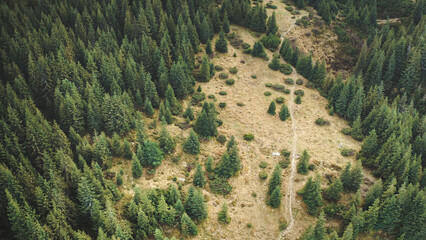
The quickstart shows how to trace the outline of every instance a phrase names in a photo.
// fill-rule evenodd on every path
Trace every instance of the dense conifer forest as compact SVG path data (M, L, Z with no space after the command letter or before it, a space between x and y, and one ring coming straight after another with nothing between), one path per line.
M231 183L247 165L240 150L242 143L233 136L224 136L220 131L226 103L217 105L203 90L199 83L209 83L216 76L228 78L214 63L216 55L231 51L233 25L262 36L252 46L244 47L243 52L266 63L263 71L297 72L307 80L305 87L316 90L328 100L327 112L347 120L350 126L346 133L362 145L354 163L348 163L335 178L327 180L319 171L309 175L303 189L297 189L307 213L317 218L302 234L301 239L359 239L373 236L378 239L424 239L426 235L426 74L426 0L316 0L274 1L275 5L288 4L299 9L314 8L326 25L341 26L359 34L362 45L349 77L330 74L325 61L314 60L311 53L301 51L292 40L280 35L276 14L266 14L274 5L260 1L238 0L110 0L106 1L66 0L4 0L0 6L0 239L188 239L206 231L201 225L210 218L220 223L224 229L233 219L227 213L235 206L220 202L220 212L212 217L205 194L206 189L217 195L226 195L238 186ZM177 158L174 154L179 148L188 156L208 156L204 161L194 164L192 182L183 184L173 179L167 188L143 189L134 185L129 190L121 186L126 179L142 179L153 174L166 161ZM287 159L270 165L270 178L263 172L265 199L261 203L273 209L284 207L282 170L289 166L290 153L280 152ZM280 123L292 121L290 102L267 101L263 115L278 118ZM305 175L314 170L309 151L302 149L297 164L297 174ZM209 140L224 144L224 150L215 163L203 146ZM361 194L365 168L376 180ZM129 162L130 177L121 171L110 171L119 162ZM303 90L295 94L294 104L306 107ZM189 131L183 138L170 131L171 125ZM398 18L400 22L377 25L377 19ZM246 134L243 139L256 142L256 136ZM338 222L338 227L329 228L327 222ZM234 85L235 79L226 79L226 85ZM276 53L267 64L271 50ZM230 69L231 77L239 71Z

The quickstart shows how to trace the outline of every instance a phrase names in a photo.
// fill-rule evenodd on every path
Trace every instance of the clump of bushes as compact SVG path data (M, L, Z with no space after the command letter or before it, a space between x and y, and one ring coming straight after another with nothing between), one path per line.
M296 90L294 93L296 96L302 96L300 97L304 96L304 91L301 89Z
M227 95L227 92L225 91L220 91L219 94L220 95L225 96L223 95Z
M264 46L269 49L273 51L277 50L279 45L281 42L280 37L276 36L278 35L271 34L263 37L262 37L261 41Z
M292 65L286 64L282 64L280 67L280 72L284 73L286 75L290 75L293 71L292 67L290 66Z
M267 91L263 93L265 94L263 95L267 96L271 96L272 93L269 91Z
M275 9L277 9L277 6L272 4L273 3L269 2L266 4L266 8Z
M351 133L351 129L349 128L344 128L340 131L345 135L350 135Z
M232 68L228 71L232 74L236 74L238 71L237 67L234 67Z
M243 43L242 44L242 48L245 49L249 49L250 48L250 44L249 44L245 42Z
M341 150L341 155L344 156L354 156L355 154L355 150L351 149L343 148Z
M219 135L218 135L216 139L217 141L218 142L222 144L224 144L227 140L225 135L221 134Z
M246 54L251 54L252 50L251 48L246 48L248 49L243 49L243 53Z
M209 96L208 94L208 99L214 99L212 100L216 99L215 95L211 94Z
M285 78L285 83L291 85L295 84L294 83L294 80L291 78L287 78L286 80Z
M330 122L329 121L322 118L317 118L319 119L316 119L315 123L320 126L323 126L330 125Z
M191 104L194 105L196 105L202 101L204 101L206 98L204 93L200 92L195 92L192 96L191 100Z
M244 134L244 137L243 135L244 140L248 141L252 141L254 139L254 135L251 133L247 133L249 134Z
M285 9L290 12L294 10L295 9L291 6L286 6Z
M210 189L214 192L219 194L226 195L230 192L231 192L233 187L229 184L226 178L221 177L214 175L212 175L210 179Z
M285 90L285 86L281 84L272 84L268 83L264 85L267 87L269 87L275 90L280 92L284 92Z
M285 102L285 98L283 97L279 97L275 99L276 103L281 104Z
M285 88L284 93L289 94L290 94L291 90L290 92L290 89L286 89Z
M266 180L268 176L268 174L264 171L263 171L259 173L259 178L262 180Z
M223 72L219 74L219 78L223 79L227 79L229 75L227 73Z
M291 152L286 149L282 149L284 150L281 150L281 154L285 159L289 159Z
M225 84L231 86L234 85L235 81L234 79L233 79L227 79L225 83L227 83Z
M224 68L223 67L219 65L215 65L214 69L217 71L222 71Z
M304 82L303 79L297 79L296 82L296 84L301 85L303 85Z
M259 167L264 169L265 168L269 165L268 164L266 161L262 161L259 165Z
M219 107L222 108L224 108L228 105L224 102L220 102L222 103L219 103Z
M283 169L287 168L288 167L290 163L289 159L284 159L286 160L280 160L278 163L279 166Z
M257 76L256 75L252 75L250 76L254 79L257 79Z

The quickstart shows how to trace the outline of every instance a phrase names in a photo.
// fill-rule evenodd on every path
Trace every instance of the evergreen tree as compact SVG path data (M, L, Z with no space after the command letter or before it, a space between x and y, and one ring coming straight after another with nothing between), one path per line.
M286 105L284 104L283 104L279 113L279 116L282 121L288 120L286 119L291 116L290 115L290 114L288 109Z
M161 149L157 143L150 140L145 140L143 144L142 152L141 157L143 158L138 160L141 160L142 165L156 167L160 165L162 161L163 157L163 153ZM139 153L139 148L138 151Z
M162 127L160 132L159 141L159 145L163 152L167 154L172 152L175 150L176 144L175 142L167 130L165 124L162 124Z
M196 221L201 221L207 218L207 211L206 206L204 202L204 198L202 193L198 190L191 186L189 189L188 196L185 202L185 210L188 215L189 216Z
M264 47L261 41L258 41L254 43L252 52L252 56L256 57L260 57L263 58L267 56L264 50Z
M151 117L153 116L154 112L154 110L152 106L151 102L147 96L145 99L144 105L144 109L143 107L145 114L146 114Z
M202 189L206 183L204 175L204 170L203 172L202 168L200 164L197 164L196 169L196 173L195 171L193 182L194 186L201 187Z
M228 52L227 41L225 37L225 34L222 30L219 34L219 38L216 42L215 45L215 49L217 52L224 53Z
M138 178L141 177L142 173L142 166L140 161L136 156L136 154L133 154L132 161L132 174L134 178Z
M325 225L326 221L324 212L322 210L315 226L314 230L316 239L321 240L325 238L326 230Z
M121 186L123 182L123 180L121 174L117 174L116 182L118 186Z
M210 55L211 54L213 53L211 42L211 41L212 40L208 39L206 44L206 48L205 50L206 54Z
M280 206L281 202L282 194L281 195L281 190L280 186L277 186L273 192L272 191L271 195L268 200L268 205L272 207L273 208L278 208Z
M268 109L267 113L271 115L275 115L276 113L276 105L274 101L271 101L271 102Z
M341 194L340 194L343 190L343 186L341 180L338 178L336 178L325 191L324 194L325 198L326 198L329 200L334 201L336 202L340 200L341 196Z
M231 220L231 218L228 214L228 207L226 203L225 202L222 206L222 208L220 212L219 210L218 217L218 221L221 223L225 224L229 224Z
M302 96L298 95L295 100L294 100L296 104L301 104L302 102L301 97Z
M157 108L159 107L160 103L160 101L155 84L153 83L149 74L148 74L147 78L145 82L145 95L150 101L152 105L152 107Z
M390 234L394 231L395 227L398 226L400 219L401 209L398 204L395 196L391 196L390 198L386 199L380 208L376 226L377 229L381 229Z
M190 121L194 120L194 113L192 108L190 104L189 103L183 115L184 118L188 118Z
M292 62L293 54L293 50L291 46L290 41L288 39L284 39L281 46L280 50L280 54L284 59L287 63L292 63L290 64L294 65Z
M207 172L213 172L213 160L211 156L208 156L205 164L205 168Z
M127 159L131 159L133 154L132 149L131 151L131 146L127 139L125 137L123 145L123 153L125 158Z
M340 179L342 183L345 190L346 191L350 191L354 192L358 190L361 184L363 179L363 175L361 166L358 163L357 166L352 169L351 168L351 163L349 162L342 173L340 177Z
M198 154L200 151L200 143L198 139L198 137L193 130L191 130L189 135L183 146L183 150L188 153L193 154Z
M305 176L308 172L309 164L310 157L308 153L305 149L302 155L299 160L298 164L297 165L297 172L300 174L304 174Z
M312 177L310 177L302 190L300 194L302 195L303 199L303 200L306 204L308 208L308 213L312 215L314 215L318 214L318 208L322 206L321 187L321 181L319 176L317 176L315 180L312 180Z
M278 29L276 21L275 12L273 12L271 17L268 18L267 25L267 30L266 35L274 35L276 34Z
M361 121L360 117L358 117L353 124L351 131L351 136L356 140L361 141L363 138L364 137L362 132L361 125Z
M377 199L382 195L383 191L383 184L381 179L379 179L379 180L375 182L373 186L369 189L366 196L364 200L363 209L366 210L373 204L376 199Z
M280 188L281 186L281 168L277 165L274 170L269 182L268 187L268 195L271 195L274 190L278 187Z
M304 0L295 0L295 4L297 8L301 9L305 7L305 5Z
M281 66L281 64L278 56L274 56L271 62L268 66L270 69L275 70L279 70L279 69Z
M209 81L211 76L210 73L210 67L208 59L206 56L204 56L201 64L201 68L200 73L198 77L198 80L201 82L207 82Z
M197 235L198 231L197 227L193 221L191 219L186 213L183 213L182 217L180 221L180 227L183 234L187 236L193 236Z
M217 135L216 120L216 111L213 103L209 103L205 102L203 106L202 110L197 119L194 126L194 131L204 137L215 136Z
M226 11L225 10L223 18L223 22L222 29L224 33L229 33L230 31L230 26L228 18L228 15Z
M346 229L341 239L344 240L353 240L353 226L351 222L346 228Z

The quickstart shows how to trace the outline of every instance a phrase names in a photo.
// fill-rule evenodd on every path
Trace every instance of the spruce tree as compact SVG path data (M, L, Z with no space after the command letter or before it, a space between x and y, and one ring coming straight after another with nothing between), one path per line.
M130 143L129 143L127 139L125 137L123 145L123 153L125 158L130 160L131 159L132 159L133 152L132 152Z
M206 54L210 55L211 54L213 53L211 42L211 41L212 40L208 39L206 44L206 48L205 50Z
M215 49L217 52L224 53L228 52L227 41L225 37L225 34L222 30L219 34L219 38L216 42L215 45Z
M121 174L117 174L116 180L116 184L119 186L121 186L123 184L123 180Z
M264 50L264 47L261 41L258 41L254 43L252 52L252 56L256 57L260 57L263 58L267 55L266 54Z
M194 113L192 108L190 104L189 103L183 115L184 118L188 118L190 121L194 120Z
M278 56L274 56L271 62L268 66L270 69L275 70L279 70L279 69L281 66L281 64Z
M197 235L198 231L197 227L190 217L186 214L188 213L183 213L183 214L180 221L180 226L182 233L186 236L193 236Z
M151 102L148 97L145 98L144 107L144 113L148 115L150 117L152 117L154 113L154 110L152 106Z
M268 205L272 207L273 208L278 208L280 206L282 197L281 190L280 186L277 186L273 192L272 191L271 195L268 200Z
M175 149L176 144L175 142L168 131L167 130L165 124L162 123L162 127L160 132L159 141L159 145L163 152L167 154L173 152Z
M200 151L200 143L196 134L193 130L191 130L189 135L183 146L183 151L192 154L198 154Z
M305 175L307 174L309 169L309 161L310 157L308 153L305 149L302 155L299 160L298 164L297 165L297 171L299 174L303 174Z
M202 60L200 73L198 77L198 81L203 82L207 82L209 81L211 76L210 71L210 67L208 58L205 55Z
M303 199L303 200L306 204L308 208L308 212L310 215L314 215L318 214L318 208L322 206L321 185L321 181L319 176L317 176L315 180L312 180L312 177L310 177L302 190L300 194L302 195Z
M203 106L202 110L197 119L194 125L194 131L198 133L200 135L204 137L215 136L217 135L216 120L216 111L213 103L209 103L205 102Z
M153 108L158 108L160 103L160 101L155 85L152 81L150 76L148 74L145 84L145 96L149 99L151 103Z
M271 115L275 115L276 113L276 106L275 101L271 101L271 102L268 109L267 113Z
M196 173L195 171L193 182L194 186L201 187L202 189L206 183L204 175L204 170L203 172L202 168L200 164L197 164L196 169Z
M302 96L298 95L295 100L294 100L296 104L301 104L302 102L301 97Z
M359 116L358 117L353 124L351 131L351 136L356 140L360 141L364 138L361 127L361 120Z
M268 18L267 25L267 30L266 35L274 35L276 34L278 29L276 21L275 12L273 12L271 17Z
M205 168L207 172L213 172L213 158L210 156L208 156L205 164Z
M226 203L225 202L222 206L222 208L220 212L219 210L218 217L218 221L223 224L229 224L231 220L231 218L228 214L228 207Z
M207 213L206 204L204 203L204 199L203 194L192 186L190 186L187 199L186 199L184 207L185 207L185 210L188 215L189 216L196 221L201 221L207 218Z
M161 149L157 143L150 140L145 140L143 144L142 153L141 155L142 159L141 161L142 165L156 167L160 165L162 161L163 157L163 153ZM139 153L139 148L138 151Z
M324 195L328 200L334 201L336 202L340 200L341 196L341 194L339 194L343 191L343 187L342 183L339 178L337 178L333 180L333 181L327 189L325 190Z
M286 119L291 116L290 115L290 114L288 109L286 105L284 104L283 104L279 113L279 116L282 121L288 120Z
M230 31L230 26L228 18L228 15L226 11L224 13L223 22L222 29L224 33L229 33Z
M373 186L369 189L364 200L363 209L366 210L373 204L376 199L377 199L382 195L383 191L383 184L381 179L379 179L379 180L375 182Z
M132 174L134 178L138 178L141 177L142 173L142 166L140 161L136 156L136 154L133 154L132 161Z
M274 170L269 182L268 187L268 195L271 195L274 190L278 187L280 188L281 186L281 169L279 165L277 165Z
M360 164L356 164L358 165L351 169L351 163L349 162L342 173L340 177L340 179L343 185L343 188L347 191L354 192L358 190L362 182L363 178L362 168L361 168Z

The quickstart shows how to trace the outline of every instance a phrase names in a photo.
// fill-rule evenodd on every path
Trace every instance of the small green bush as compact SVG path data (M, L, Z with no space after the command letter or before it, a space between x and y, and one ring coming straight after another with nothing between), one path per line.
M234 51L233 57L237 57L237 55Z
M251 54L252 50L251 48L246 48L248 49L244 49L243 52L245 54Z
M217 126L218 126L218 127L223 125L223 120L219 119L215 119L217 120L215 121Z
M282 219L279 223L279 227L280 231L283 231L287 228L288 224L287 226L287 221L283 220Z
M222 71L224 68L223 67L219 65L215 65L215 67L214 67L216 71Z
M254 139L254 135L251 133L247 133L249 134L244 134L244 137L243 135L244 140L248 141L252 141Z
M223 79L227 79L229 76L227 73L223 72L219 74L219 78Z
M290 162L287 158L286 160L280 160L278 163L279 166L283 169L287 168L289 166Z
M330 125L330 122L329 121L322 118L317 118L319 119L316 119L315 123L320 126Z
M282 64L279 69L280 71L281 72L285 74L286 75L290 75L293 71L292 67L290 66L292 65L286 64Z
M249 44L245 42L243 43L242 44L242 48L245 49L249 49L250 48L250 44Z
M223 95L227 95L227 92L225 91L220 91L219 94L220 95L225 96Z
M221 134L219 135L218 135L216 139L219 143L224 144L227 140L225 135Z
M154 175L156 173L156 169L154 168L151 169L146 172L151 175Z
M219 177L214 175L213 175L211 180L210 178L210 189L214 192L219 194L226 195L231 192L233 187L229 184L227 179L222 177Z
M226 85L232 86L233 84L234 86L235 80L233 79L228 79L225 81Z
M286 6L285 9L290 12L294 10L295 9L291 6Z
M283 97L279 97L275 99L276 103L281 104L285 102L285 98Z
M343 148L341 150L341 155L344 156L354 156L355 154L355 150L351 149Z
M285 88L284 93L289 94L290 94L291 90L290 92L290 89L286 89Z
M195 92L192 96L191 100L191 104L194 105L196 105L202 101L204 101L206 98L204 93L200 92Z
M295 84L294 83L294 80L291 78L287 78L286 80L285 78L285 83L291 85Z
M269 87L270 87L275 90L280 92L284 92L285 90L285 86L281 84L267 84L264 86Z
M277 6L272 4L273 3L269 3L269 1L266 5L266 8L275 9L277 9Z
M272 93L269 91L267 91L263 93L265 94L263 95L267 96L271 96Z
M312 82L308 82L305 84L305 88L306 87L310 89L314 89L315 87L313 83Z
M227 104L225 102L221 102L220 104L219 102L219 107L221 108L225 108Z
M297 85L303 85L304 82L303 79L297 79L296 82Z
M291 152L285 149L284 149L282 150L281 151L281 155L287 159L290 157Z
M252 224L250 223L248 223L247 226L247 228L252 228Z
M296 90L294 93L296 96L302 96L300 97L304 96L304 91L301 89Z
M211 94L209 96L208 94L208 99L216 99L215 95Z
M245 107L245 104L241 102L237 102L237 106L243 107L244 105Z
M259 178L262 180L266 180L268 176L268 175L269 174L264 171L263 171L259 173Z
M259 167L264 169L265 168L269 165L268 164L266 161L262 161L259 165Z
M351 129L349 128L344 128L340 131L345 135L350 135L351 133Z
M228 71L232 74L236 74L238 71L237 67L234 67L232 68Z

